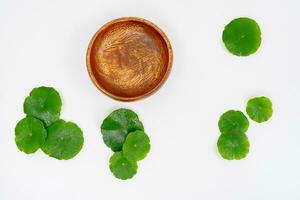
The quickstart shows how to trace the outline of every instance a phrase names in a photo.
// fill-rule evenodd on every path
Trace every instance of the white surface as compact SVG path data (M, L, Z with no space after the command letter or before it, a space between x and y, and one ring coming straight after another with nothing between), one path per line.
M300 67L299 51L300 41L300 4L299 0L242 1L188 0L182 1L166 0L88 0L80 1L0 0L0 170L0 200L83 200L106 199L154 200L158 199L187 200L268 200L300 200L300 81L299 77ZM110 99L98 91L91 82L88 76L85 63L86 48L92 35L105 23L115 18L124 16L139 16L152 21L161 27L169 37L174 51L174 63L172 72L166 84L154 95L144 100L131 103L123 103ZM76 122L84 131L85 143L79 155L70 161L60 161L50 158L40 151L32 155L23 154L17 148L14 142L14 126L23 116L22 107L23 101L32 88L40 85L53 86L59 90L63 98L63 107L62 118ZM151 139L152 149L148 157L140 163L138 173L131 181L120 181L113 177L108 168L108 162L111 152L103 143L99 129L101 120L113 110L120 107L131 108L139 114ZM251 148L247 158L240 161L228 161L221 159L216 148L216 141L219 135L217 124L219 116L229 109L239 109L244 111L247 98L264 94L273 100L274 114L270 121L259 125L252 121L248 132ZM250 57L239 58L228 53L223 47L221 40L221 34L224 27L231 19L241 16L253 17L260 24L263 39L261 47L257 53Z

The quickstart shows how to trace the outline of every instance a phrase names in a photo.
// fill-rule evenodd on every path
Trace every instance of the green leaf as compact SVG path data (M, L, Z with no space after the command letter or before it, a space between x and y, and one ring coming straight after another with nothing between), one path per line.
M219 138L217 143L218 149L219 152L224 159L231 160L239 160L246 157L249 151L249 147L250 145L247 137L246 134L242 133L238 133L240 134L221 134Z
M227 49L233 54L239 56L247 56L256 52L260 46L261 42L261 32L259 26L256 22L255 20L248 18L239 18L232 20L229 24L225 26L222 37L224 43Z
M46 126L48 126L54 122L59 118L61 110L62 103L61 100L59 93L53 88L49 87L38 87L40 88L35 88L31 91L30 95L26 98L23 106L25 114L37 118L41 120L45 123Z
M140 122L138 117L136 113L128 109L122 109L124 108L113 111L107 118L105 118L101 126L101 130L103 137L104 143L114 151L114 152L121 151L127 135L129 135L127 134L136 130L142 130L143 132L144 128L142 122Z
M137 172L137 168L138 168L136 161L129 160L123 155L122 151L120 152L115 152L111 157L109 163L110 163L109 166L111 171L116 178L124 180L132 178Z
M60 160L67 160L72 158L78 154L82 148L84 141L83 134L80 128L74 123L70 122L66 122L63 120L59 119L47 128L48 130L48 136L46 140L46 141L42 147L42 150L48 155L52 157L56 158Z
M250 99L247 103L246 111L250 118L255 121L259 123L265 122L266 121L271 118L273 111L272 107L272 103L270 99L266 97L255 97L257 98Z
M29 154L36 152L41 146L45 141L47 136L47 132L42 121L32 117L26 117L17 123L15 130L15 141L17 146L19 150Z
M148 136L142 131L138 130L128 134L128 135L123 146L123 152L124 156L130 160L136 161L144 159L150 150L150 140Z
M222 134L237 134L244 133L248 130L249 124L249 122L247 118L241 111L230 110L226 112L220 117L218 124L219 128L219 129Z

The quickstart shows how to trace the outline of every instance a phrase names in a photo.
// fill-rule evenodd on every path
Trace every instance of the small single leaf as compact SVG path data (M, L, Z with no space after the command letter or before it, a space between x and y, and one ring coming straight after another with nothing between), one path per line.
M142 122L140 122L138 117L136 113L128 109L122 109L124 108L113 111L107 118L106 117L102 123L101 127L101 131L103 136L104 143L114 151L114 152L121 151L127 135L129 135L127 134L136 130L142 130L143 132L144 128Z
M246 111L249 116L252 120L257 122L260 123L264 122L271 118L273 112L272 103L270 99L266 97L255 97L257 98L250 99L247 103Z
M56 158L60 160L66 160L70 159L74 157L79 153L82 148L84 141L83 134L80 128L74 123L70 122L66 122L63 120L59 119L48 127L47 129L48 131L48 135L46 141L42 147L42 150L48 155L52 157Z
M144 159L150 150L150 140L148 136L142 131L138 130L128 134L128 135L123 146L123 152L124 156L130 160L138 161Z
M137 172L137 168L138 168L136 161L129 160L124 156L122 151L120 152L115 152L111 157L109 163L110 163L109 166L111 171L116 178L124 180L132 178Z
M247 137L246 134L242 133L238 133L240 134L221 134L219 138L217 143L218 149L219 152L224 159L231 160L239 160L246 157L249 151L249 147L250 145Z
M46 126L48 126L54 122L59 118L61 110L62 103L61 100L59 93L53 88L49 87L38 87L40 88L35 88L31 91L30 95L26 98L23 106L25 114L37 118L41 120L45 123Z
M227 49L233 54L239 56L247 56L256 52L260 46L261 42L261 32L259 26L255 20L248 18L238 18L233 20L229 23L229 24L225 26L222 37L224 43Z
M42 121L32 117L26 117L17 123L15 130L15 141L17 146L19 150L29 154L36 152L43 144L45 141L47 136L47 132Z
M218 124L219 128L219 129L222 134L237 134L244 133L248 130L249 124L249 122L247 118L241 111L230 110L226 112L220 117Z

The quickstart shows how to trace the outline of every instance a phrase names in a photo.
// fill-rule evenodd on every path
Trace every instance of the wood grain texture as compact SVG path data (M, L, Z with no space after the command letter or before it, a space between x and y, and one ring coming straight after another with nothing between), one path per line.
M150 95L160 87L167 77L171 68L172 62L172 51L170 43L164 33L156 26L152 23L146 20L138 18L121 18L110 22L102 27L93 38L89 46L87 56L87 65L90 76L95 85L103 92L113 98L124 101L133 101Z

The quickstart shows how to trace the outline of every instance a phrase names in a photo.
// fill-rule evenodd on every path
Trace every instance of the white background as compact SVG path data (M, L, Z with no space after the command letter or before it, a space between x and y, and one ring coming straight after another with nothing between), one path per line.
M96 199L153 200L167 199L178 200L255 200L300 200L300 70L300 2L296 0L249 0L245 1L187 0L182 1L168 0L53 0L49 1L35 0L0 0L0 200L92 200ZM97 90L89 79L85 62L86 49L91 37L103 24L115 18L126 16L136 16L145 18L155 23L163 29L171 41L174 52L174 62L172 71L166 84L154 95L138 102L124 103L110 99ZM22 105L25 98L33 88L42 85L55 87L60 93L63 99L62 119L76 122L84 130L85 142L83 149L73 160L59 161L49 157L40 151L32 155L26 155L18 150L14 141L14 127L23 116ZM152 149L148 157L139 163L138 174L131 180L121 181L113 177L108 168L108 162L111 152L103 143L99 128L102 121L111 111L121 107L131 108L138 113L151 139ZM274 105L274 114L271 120L261 125L251 121L248 132L251 148L246 159L239 161L227 161L222 159L217 152L216 143L219 133L217 125L219 116L229 109L239 109L243 111L248 98L262 95L270 97ZM241 58L229 54L223 46L221 39L222 30L229 21L240 16L251 17L259 23L262 33L262 44L257 53L249 57Z

